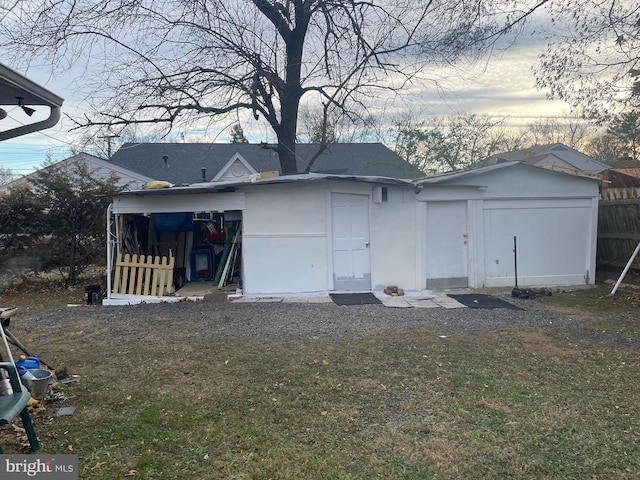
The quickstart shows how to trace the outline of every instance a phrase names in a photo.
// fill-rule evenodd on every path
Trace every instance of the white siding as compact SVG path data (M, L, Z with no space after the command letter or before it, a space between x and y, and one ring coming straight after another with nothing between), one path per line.
M496 286L512 286L514 282L513 236L518 238L518 282L520 287L594 282L598 185L595 181L528 166L513 165L479 174L456 176L453 183L428 184L416 195L412 187L387 186L384 195L379 184L329 179L268 185L250 184L236 192L216 194L204 193L194 194L174 189L152 195L115 197L113 209L117 213L138 213L243 210L243 236L242 248L244 293L250 295L306 294L334 290L332 194L341 193L364 196L368 203L370 237L371 285L374 290L381 290L390 285L396 285L407 291L419 291L426 287L430 269L438 279L457 278L465 273L446 269L454 263L442 255L446 244L435 252L426 248L434 238L435 225L427 228L429 207L435 202L454 201L461 207L466 207L466 215L439 215L438 223L457 221L466 225L445 225L462 243L460 249L467 263L457 264L467 268L469 287Z
M250 176L255 172L248 169L246 165L238 159L236 158L229 166L226 170L223 171L221 175L216 177L216 181L223 182L229 182L248 181Z

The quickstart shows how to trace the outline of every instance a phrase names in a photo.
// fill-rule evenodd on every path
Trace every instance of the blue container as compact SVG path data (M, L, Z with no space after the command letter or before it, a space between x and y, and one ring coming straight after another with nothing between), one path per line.
M207 281L213 279L213 251L209 248L198 248L191 251L191 281Z
M36 357L22 357L15 362L16 368L20 376L23 376L27 370L36 369L40 369L40 360Z

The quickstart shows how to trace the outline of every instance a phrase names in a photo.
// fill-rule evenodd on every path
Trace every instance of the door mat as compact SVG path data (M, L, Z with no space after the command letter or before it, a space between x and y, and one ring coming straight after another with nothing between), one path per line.
M456 300L469 308L488 309L502 308L516 310L523 310L522 308L500 299L486 295L480 294L460 294L456 295L452 294L446 295Z
M371 293L349 293L345 294L330 294L330 298L332 299L335 304L344 306L353 305L376 304L380 304L382 303L376 296Z

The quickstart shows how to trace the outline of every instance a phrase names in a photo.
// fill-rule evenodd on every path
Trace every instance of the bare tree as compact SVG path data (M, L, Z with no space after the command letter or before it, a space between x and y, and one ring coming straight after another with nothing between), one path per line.
M539 86L548 90L548 97L562 99L570 102L575 110L588 118L603 120L625 108L637 108L640 104L640 84L638 80L640 65L640 4L632 0L564 0L549 3L552 28L548 34L550 42L545 52L540 55L540 62L536 70L536 81Z
M626 146L617 138L613 135L605 132L605 133L595 137L586 142L583 153L598 160L605 162L610 162L618 160L624 157L626 150Z
M18 175L13 172L9 169L4 168L0 167L0 186L4 185L9 183L19 177L18 176Z
M330 143L334 143L339 140L336 132L338 127L339 120L336 116L331 114L327 108L323 108L320 112L315 111L313 112L308 109L301 109L299 116L299 141L304 142L321 144L326 143L325 147Z
M267 122L277 137L277 149L283 173L297 173L295 147L300 99L319 107L346 112L377 102L381 91L397 92L418 76L424 81L436 66L454 64L462 55L483 53L487 43L494 41L546 1L535 2L523 9L520 2L508 0L385 0L376 2L352 0L142 0L127 2L112 0L67 0L47 1L17 0L0 25L0 45L17 60L42 55L60 70L87 62L89 69L83 79L90 89L95 113L77 121L79 126L120 126L132 124L163 125L167 131L244 110Z
M302 143L319 143L326 142L327 146L332 143L349 143L371 141L375 136L371 132L379 129L382 118L374 117L367 109L361 108L356 111L345 112L341 110L333 109L324 106L321 110L312 110L303 107L300 111L298 141Z
M625 159L625 160L632 161L637 164L640 159L640 113L633 111L627 111L613 117L607 126L606 130L594 138L587 144L586 149L587 153L595 158L608 162Z
M443 117L433 117L427 120L419 120L409 114L398 120L395 125L395 132L392 139L393 149L397 154L427 174L465 169L476 166L482 161L494 154L510 150L521 145L519 137L511 135L502 127L506 119L480 116L473 114L458 113Z
M541 118L528 125L528 130L532 138L531 145L545 145L557 143L561 143L575 149L581 149L585 144L589 136L589 130L593 125L574 116L566 114L562 120L555 118Z
M83 130L81 134L75 137L73 143L69 145L68 151L70 155L85 153L104 159L108 159L119 149L122 144L127 143L155 142L160 143L167 140L161 135L157 134L153 135L142 135L137 130L135 125L127 125L121 127L116 135L111 129L106 126L93 130ZM46 160L48 164L55 163L50 158Z
M371 141L371 131L380 130L380 123L378 119L370 114L363 106L359 106L358 111L348 111L342 108L338 109L332 104L324 103L321 111L312 111L306 108L301 109L299 120L299 134L298 141L302 143L308 142L316 144L318 148L312 157L306 162L305 173L309 173L316 161L324 151L329 150L332 143L354 143Z

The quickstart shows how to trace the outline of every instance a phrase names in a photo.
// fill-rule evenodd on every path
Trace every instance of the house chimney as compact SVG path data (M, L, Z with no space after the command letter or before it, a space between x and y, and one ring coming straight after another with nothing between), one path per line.
M169 168L168 157L168 155L163 155L162 157L164 161L163 169L164 168Z
M207 168L203 167L201 169L202 178L202 182L206 182L206 169Z

